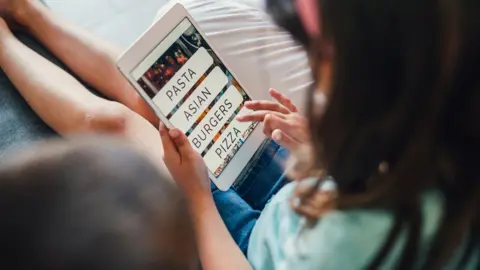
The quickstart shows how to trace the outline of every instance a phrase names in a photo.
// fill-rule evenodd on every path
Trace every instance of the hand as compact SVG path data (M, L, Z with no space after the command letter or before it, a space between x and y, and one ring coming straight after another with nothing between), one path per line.
M186 136L179 130L175 129L168 130L162 122L160 125L160 134L163 146L163 159L168 169L176 183L184 192L189 201L195 201L195 199L204 197L206 196L211 197L210 181L207 168L200 154L197 153L192 147Z
M273 89L270 89L270 95L278 102L270 101L250 101L245 104L246 108L254 110L252 114L237 117L238 122L264 122L264 134L289 151L293 151L310 143L310 138L308 130L308 123L306 118L299 113L297 108L289 98Z

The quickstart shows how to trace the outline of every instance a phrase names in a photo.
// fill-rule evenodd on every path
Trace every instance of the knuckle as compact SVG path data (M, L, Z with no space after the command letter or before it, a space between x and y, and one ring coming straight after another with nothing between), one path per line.
M270 128L269 128L266 126L264 126L263 131L264 134L268 137L272 136L271 135L271 133Z
M302 122L300 118L299 118L294 115L287 117L286 120L287 122L295 124L300 124Z
M192 149L189 151L188 152L186 156L191 160L195 160L198 159L199 154L195 151Z
M271 126L274 120L271 115L266 115L264 119L264 125L265 127L270 126Z
M300 126L298 122L296 121L290 120L286 120L285 123L288 127L293 128L298 128Z

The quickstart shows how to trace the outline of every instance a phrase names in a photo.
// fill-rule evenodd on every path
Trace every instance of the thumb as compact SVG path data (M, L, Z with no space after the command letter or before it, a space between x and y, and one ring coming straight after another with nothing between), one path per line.
M272 132L272 137L275 142L286 149L291 152L295 151L300 146L300 142L299 142L281 130L277 129Z
M187 137L180 130L176 129L171 129L169 132L170 138L174 141L175 145L180 153L182 157L189 155L193 150Z
M169 134L169 132L164 123L160 122L160 130L159 128L163 149L163 158L165 162L166 163L170 161L174 161L178 162L181 160L180 153L178 153L178 150L174 142Z

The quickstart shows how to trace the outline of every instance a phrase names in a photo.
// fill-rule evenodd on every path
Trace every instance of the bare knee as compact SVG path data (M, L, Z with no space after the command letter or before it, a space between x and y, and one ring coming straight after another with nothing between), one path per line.
M94 108L89 109L82 117L85 126L86 132L110 134L120 134L124 133L129 115L133 113L133 112L123 105L119 103L113 102L109 102L101 106Z

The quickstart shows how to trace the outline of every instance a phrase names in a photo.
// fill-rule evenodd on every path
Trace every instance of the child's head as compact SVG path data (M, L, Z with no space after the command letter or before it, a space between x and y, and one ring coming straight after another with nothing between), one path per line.
M420 228L419 214L420 195L429 188L440 190L446 195L445 221L441 223L436 245L429 262L434 270L447 260L466 231L480 232L478 157L480 145L480 1L462 0L451 1L429 0L267 0L267 5L275 20L293 34L307 49L315 81L309 100L310 127L314 145L317 169L325 170L336 179L339 191L338 205L343 208L360 207L386 208L394 211L399 223L415 232ZM318 110L314 95L321 91L329 97L325 111ZM415 248L410 248L403 258L405 263L414 263ZM409 243L415 243L418 237L410 234Z
M29 149L15 158L3 163L0 167L0 256L3 269L48 270L87 269L91 270L120 269L130 270L155 269L196 269L198 261L191 221L182 195L170 179L162 174L145 158L134 151L117 143L102 140L93 142L53 142Z

